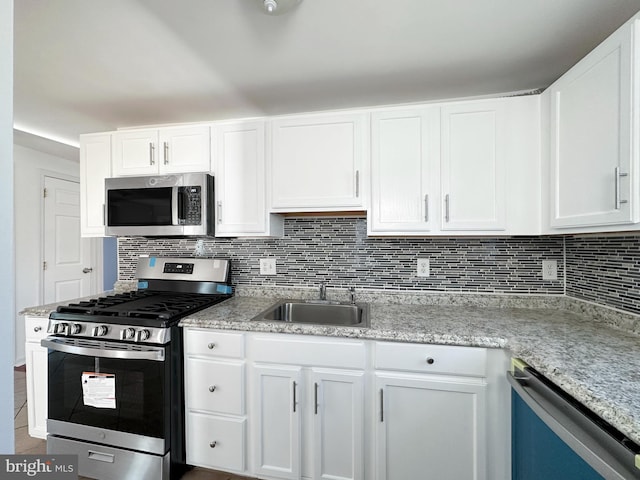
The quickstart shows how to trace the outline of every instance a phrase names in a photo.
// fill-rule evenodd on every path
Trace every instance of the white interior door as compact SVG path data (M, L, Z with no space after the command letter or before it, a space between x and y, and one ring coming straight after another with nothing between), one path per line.
M63 301L86 296L92 294L93 267L91 264L92 256L90 239L82 238L80 232L80 192L79 183L52 177L45 177L44 218L44 232L43 285L44 303L50 303Z

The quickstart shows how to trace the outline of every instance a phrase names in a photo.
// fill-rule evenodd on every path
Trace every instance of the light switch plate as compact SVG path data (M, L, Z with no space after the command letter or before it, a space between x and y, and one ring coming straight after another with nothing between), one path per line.
M276 258L268 258L259 260L260 270L260 275L276 275L277 271L276 266Z

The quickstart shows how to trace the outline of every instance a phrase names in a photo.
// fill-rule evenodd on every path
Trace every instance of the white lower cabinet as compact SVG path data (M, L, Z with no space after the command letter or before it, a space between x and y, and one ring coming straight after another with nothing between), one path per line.
M376 373L376 389L379 393L379 416L376 429L376 480L387 480L421 478L468 480L485 480L485 385L482 379L463 379L452 377L439 379L424 375L412 375Z
M232 472L240 472L263 479L366 480L392 480L422 478L466 480L509 480L509 389L505 376L509 358L502 350L454 346L416 344L284 334L249 332L242 334L190 329L186 332L187 462L193 465Z
M47 376L48 370L47 357L48 353L47 348L41 346L40 341L47 336L48 318L26 316L25 321L25 339L27 402L28 430L30 436L45 439L47 434L46 425L48 408L47 407Z
M295 479L300 478L301 424L299 399L302 373L300 367L267 365L256 365L253 367L254 385L253 392L256 405L255 411L256 415L254 429L255 461L257 474L286 479Z
M256 335L249 343L254 363L252 398L255 416L252 430L255 460L255 473L259 478L356 480L364 478L364 392L365 342L359 341L288 335ZM344 368L334 368L341 363Z
M233 472L243 473L246 468L246 441L244 336L243 334L187 328L185 332L185 374L186 418L186 462L191 465Z

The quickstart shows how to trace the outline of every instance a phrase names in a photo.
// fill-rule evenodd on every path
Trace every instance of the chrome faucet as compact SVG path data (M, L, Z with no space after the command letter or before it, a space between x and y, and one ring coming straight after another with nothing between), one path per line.
M354 288L353 286L349 288L350 298L350 302L351 304L355 304L355 286Z
M322 301L326 301L326 286L325 282L321 282L320 284L319 291L320 300Z

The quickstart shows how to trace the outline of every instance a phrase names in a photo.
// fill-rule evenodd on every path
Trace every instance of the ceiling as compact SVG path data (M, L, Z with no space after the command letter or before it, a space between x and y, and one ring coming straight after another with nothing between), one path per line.
M77 147L79 134L140 125L191 122L486 95L545 88L640 9L640 0L305 0L287 14L271 16L263 12L261 0L15 0L15 63L14 102L15 128Z

